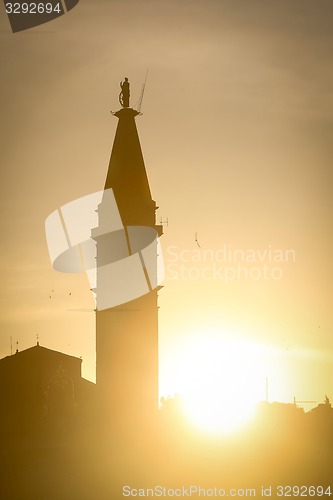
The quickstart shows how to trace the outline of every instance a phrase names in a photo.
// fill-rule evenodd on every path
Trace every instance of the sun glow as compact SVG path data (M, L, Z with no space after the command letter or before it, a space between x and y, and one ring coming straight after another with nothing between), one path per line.
M198 335L185 342L177 377L182 381L181 389L184 412L193 425L207 432L217 434L228 434L246 425L254 412L256 403L265 397L265 369L263 365L263 350L260 345L240 340L226 340L216 335Z

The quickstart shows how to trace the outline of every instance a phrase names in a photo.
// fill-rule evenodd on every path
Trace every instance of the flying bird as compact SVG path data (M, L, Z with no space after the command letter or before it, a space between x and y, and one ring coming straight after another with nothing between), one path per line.
M201 247L197 239L197 231L195 234L195 241L197 244L200 249Z

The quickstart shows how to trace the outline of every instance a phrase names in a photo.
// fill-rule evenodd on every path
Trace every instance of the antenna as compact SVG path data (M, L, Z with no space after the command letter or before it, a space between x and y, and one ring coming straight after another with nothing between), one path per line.
M166 224L167 228L168 226L168 218L164 220L162 219L164 218L160 217L160 223L161 225Z
M13 349L12 342L12 336L10 336L10 342L11 356L12 354L12 347Z
M141 113L141 109L144 93L147 79L148 73L148 68L146 71L145 79L142 88L138 103L138 107L137 109L138 113Z

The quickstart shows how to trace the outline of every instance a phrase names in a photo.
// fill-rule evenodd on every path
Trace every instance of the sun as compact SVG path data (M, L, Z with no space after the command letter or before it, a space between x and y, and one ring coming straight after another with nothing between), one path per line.
M223 339L220 335L210 334L192 336L185 343L182 358L177 376L182 386L181 391L184 411L191 424L209 433L223 435L232 433L246 425L251 419L258 401L263 399L265 383L265 376L260 345L242 340Z

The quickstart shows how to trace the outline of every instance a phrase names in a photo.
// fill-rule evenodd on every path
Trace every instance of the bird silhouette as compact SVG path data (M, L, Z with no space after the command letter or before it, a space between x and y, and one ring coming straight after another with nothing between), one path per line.
M201 247L197 239L197 231L195 234L195 241L197 244L200 249Z

